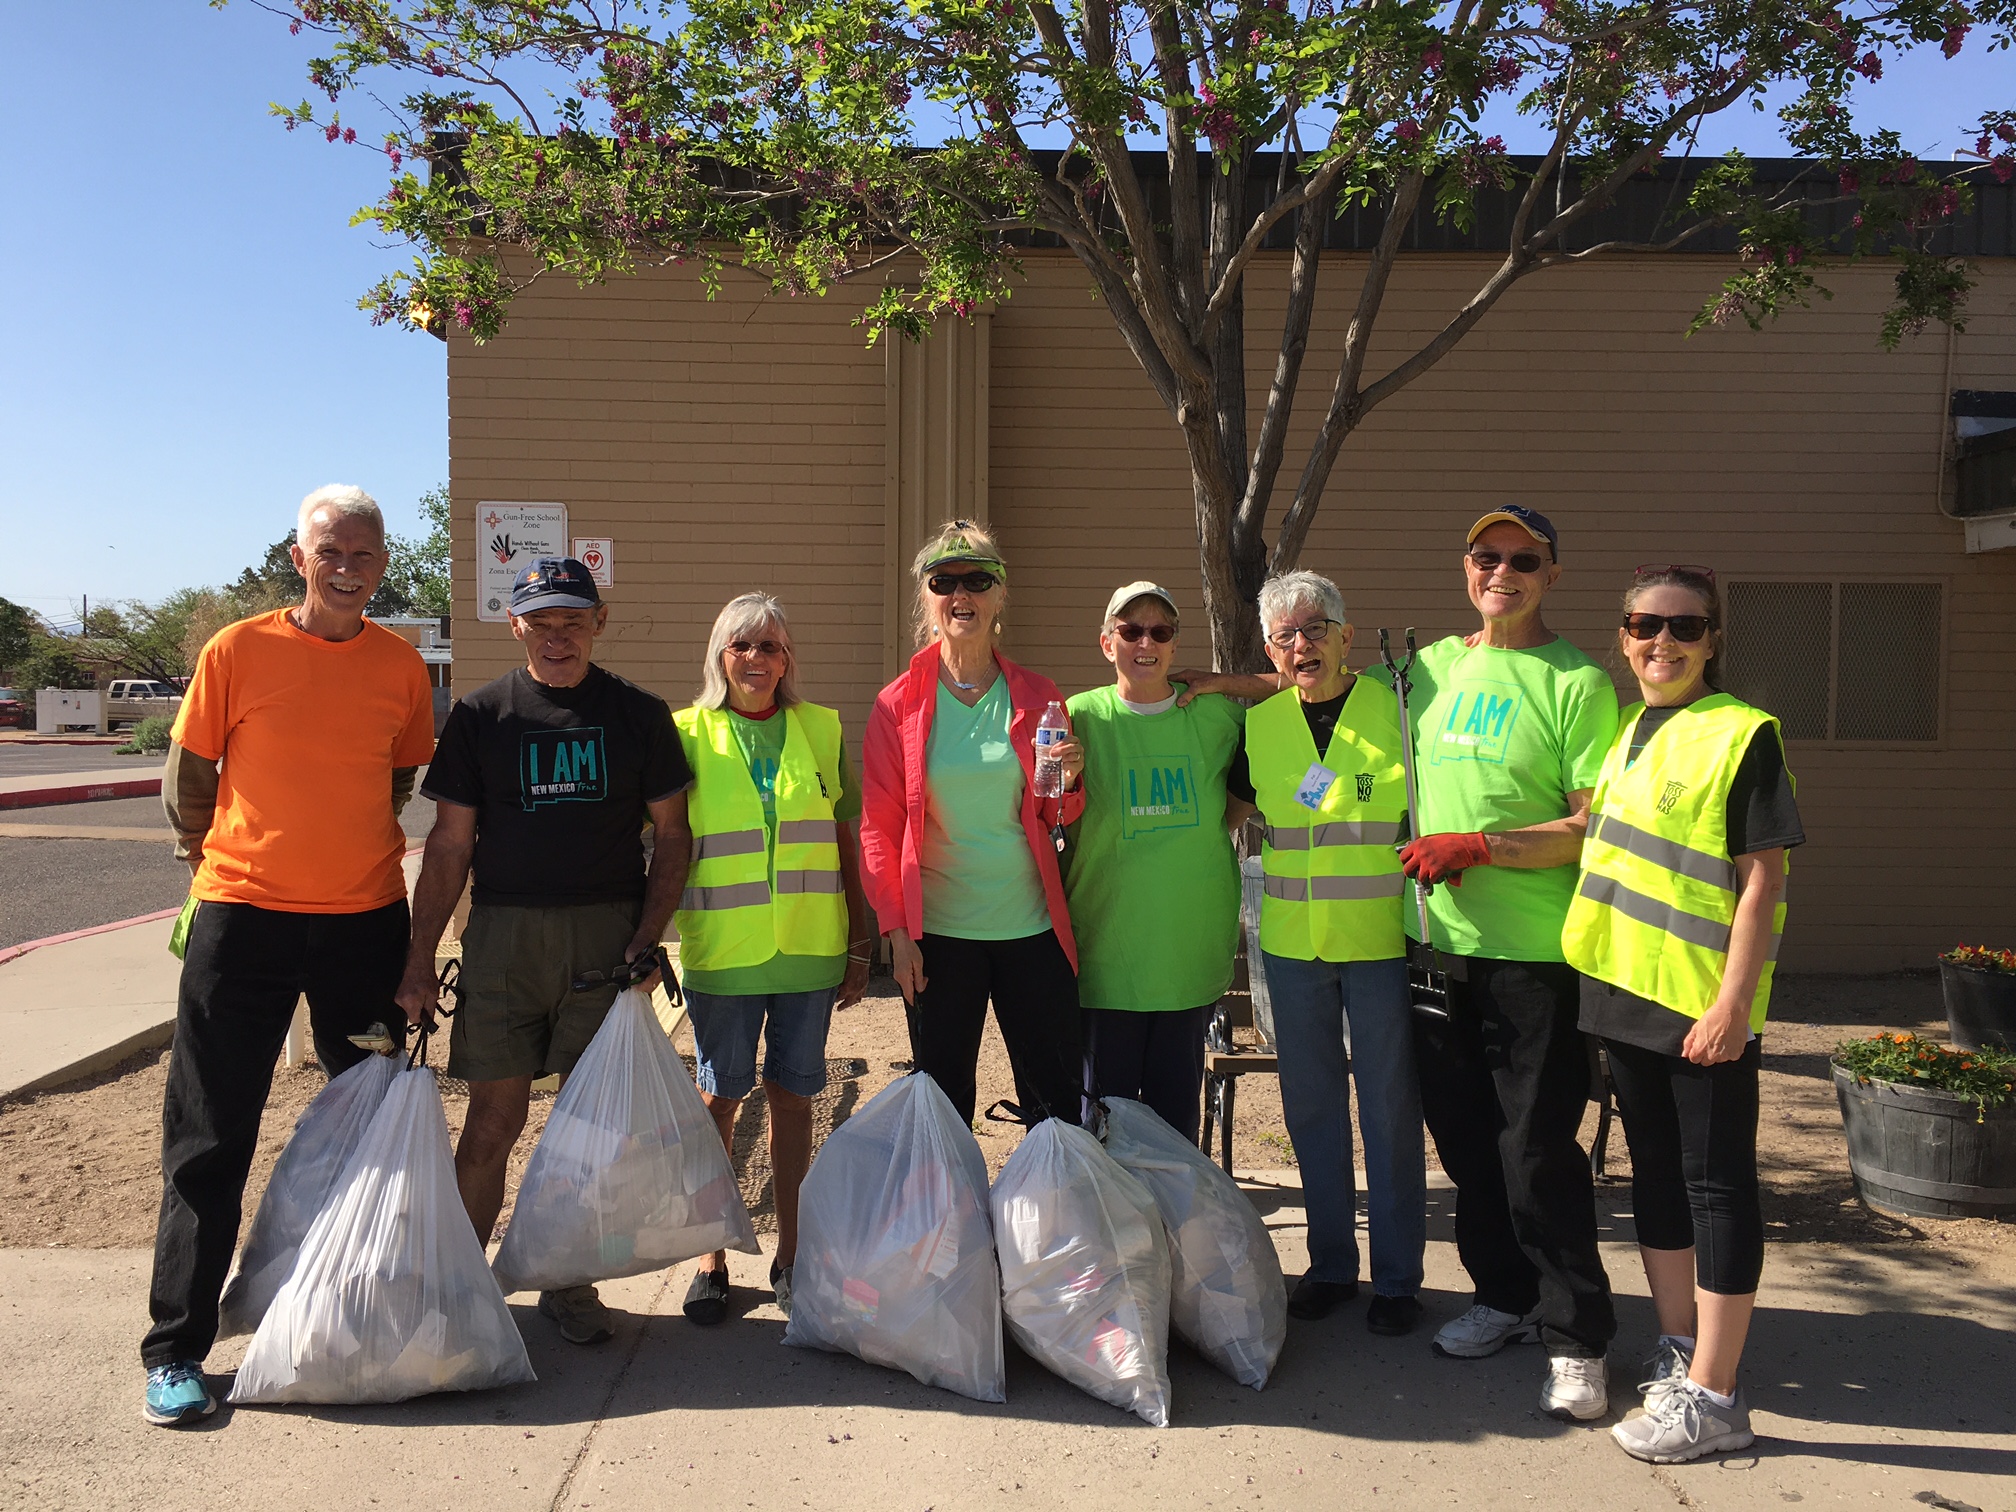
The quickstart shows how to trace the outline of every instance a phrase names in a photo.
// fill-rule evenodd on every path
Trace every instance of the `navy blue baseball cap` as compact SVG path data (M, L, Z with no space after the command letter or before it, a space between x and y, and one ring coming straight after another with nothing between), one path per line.
M1480 533L1494 523L1505 522L1518 525L1536 540L1548 545L1554 560L1559 561L1558 533L1549 519L1539 512L1522 506L1508 504L1497 507L1480 518L1470 527L1465 544L1473 544Z
M564 608L595 608L601 604L598 588L588 568L576 559L558 557L540 557L518 573L512 592L510 614L521 616L543 609Z

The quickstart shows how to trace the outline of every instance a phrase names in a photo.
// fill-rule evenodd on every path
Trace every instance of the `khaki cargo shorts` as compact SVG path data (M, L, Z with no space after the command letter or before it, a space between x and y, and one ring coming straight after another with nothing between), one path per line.
M620 963L636 929L641 905L628 901L545 908L487 905L473 906L462 936L462 1004L452 1020L447 1075L472 1082L562 1074L570 1072L599 1028L617 994L612 984L577 993L570 987L575 976L591 970L604 971Z

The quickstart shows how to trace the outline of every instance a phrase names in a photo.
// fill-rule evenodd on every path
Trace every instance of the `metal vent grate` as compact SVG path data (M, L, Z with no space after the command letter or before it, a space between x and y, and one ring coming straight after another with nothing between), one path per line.
M1933 741L1939 738L1940 671L1942 664L1942 591L1937 583L1842 583L1839 588L1839 666L1835 735L1836 740Z
M1786 739L1821 740L1828 739L1833 592L1830 582L1743 582L1728 583L1724 681L1729 691L1780 718Z

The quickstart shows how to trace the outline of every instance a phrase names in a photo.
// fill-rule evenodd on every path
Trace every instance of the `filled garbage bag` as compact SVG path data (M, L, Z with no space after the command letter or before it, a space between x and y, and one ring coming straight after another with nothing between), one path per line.
M458 1193L441 1100L432 1070L421 1066L396 1075L330 1199L301 1242L297 1263L255 1332L229 1398L235 1403L290 1402L347 1403L394 1402L433 1392L500 1386L535 1380L517 1325L491 1273Z
M1051 1118L1028 1132L993 1184L991 1204L1002 1277L1004 1318L1016 1341L1039 1362L1089 1393L1160 1427L1168 1424L1170 1391L1166 1360L1172 1270L1162 1223L1150 1192L1111 1158L1093 1134Z
M1173 1280L1170 1321L1176 1333L1232 1378L1256 1389L1263 1387L1279 1355L1286 1335L1286 1287L1275 1248L1259 1214L1231 1177L1147 1106L1129 1100L1108 1098L1105 1150L1151 1192L1168 1236Z
M275 1166L239 1252L237 1266L221 1299L219 1333L224 1338L253 1332L295 1266L300 1244L336 1187L401 1066L395 1058L373 1054L330 1080L302 1112Z
M783 1343L849 1353L980 1401L1005 1402L1000 1282L989 1216L987 1172L977 1141L939 1086L927 1075L913 1073L885 1089L828 1137L800 1189L800 1230L793 1280L793 1308Z
M641 990L629 989L620 994L557 1097L523 1177L493 1269L506 1292L558 1289L650 1271L722 1249L758 1253L754 1231L726 1151L697 1089Z

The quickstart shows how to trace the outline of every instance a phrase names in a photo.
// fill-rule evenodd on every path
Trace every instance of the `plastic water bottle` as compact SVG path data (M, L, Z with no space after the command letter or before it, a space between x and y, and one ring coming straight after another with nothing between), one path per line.
M1034 734L1035 758L1034 793L1038 798L1060 797L1065 787L1061 760L1049 754L1051 748L1068 738L1068 723L1062 703L1051 700Z

